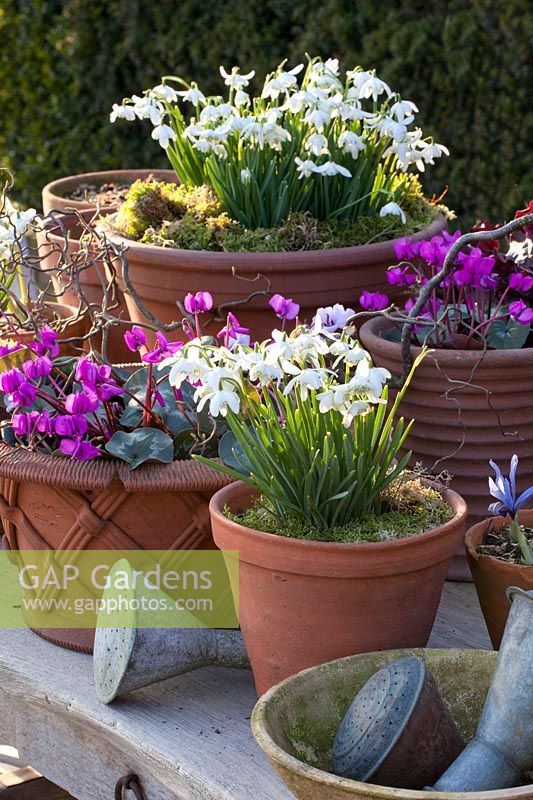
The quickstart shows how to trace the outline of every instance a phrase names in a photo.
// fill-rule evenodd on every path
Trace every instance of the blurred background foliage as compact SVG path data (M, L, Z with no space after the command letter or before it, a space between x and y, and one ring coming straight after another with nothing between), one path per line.
M222 91L219 64L256 70L259 79L287 56L292 67L306 54L341 57L343 67L373 67L395 89L418 105L420 123L426 132L448 146L452 155L430 170L424 184L429 195L449 187L446 203L456 211L463 226L479 218L504 219L531 197L533 124L531 44L533 29L530 0L340 0L231 0L0 0L0 165L9 166L16 178L15 196L25 203L38 205L41 187L51 179L78 172L110 168L166 165L165 155L150 137L150 123L107 123L112 103L155 84L161 75L173 73L198 82L205 92Z

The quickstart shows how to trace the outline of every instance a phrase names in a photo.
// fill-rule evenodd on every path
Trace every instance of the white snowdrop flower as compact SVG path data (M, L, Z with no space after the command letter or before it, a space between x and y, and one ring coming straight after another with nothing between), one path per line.
M407 136L407 126L389 117L382 117L377 123L376 127L383 136L386 136L391 138L398 142L404 142Z
M161 104L156 100L147 95L143 97L133 95L132 99L134 103L133 108L136 115L139 119L149 119L154 126L159 126L164 114L164 110Z
M159 84L152 89L151 93L157 97L169 103L173 103L177 102L178 95L182 95L186 93L182 92L178 92L172 87L168 85L164 84Z
M234 99L234 103L237 108L239 108L250 104L250 98L249 94L242 90L238 90L235 94Z
M346 308L341 304L338 303L333 306L318 308L315 316L313 320L313 330L315 333L322 329L330 334L345 328L349 320L356 312L351 308Z
M253 70L246 74L242 75L239 74L239 67L233 67L231 73L228 73L223 66L219 66L219 72L224 79L225 85L235 90L240 90L246 87L255 74Z
M265 98L277 99L280 94L294 88L297 84L296 76L303 70L303 64L300 64L286 72L281 72L273 78L266 81L263 88L261 96Z
M305 149L310 151L314 156L318 156L328 153L328 143L327 138L323 135L318 133L314 133L308 137L305 143Z
M375 102L379 96L385 92L389 97L391 93L390 87L383 81L373 75L364 82L360 88L360 97L363 99L372 97Z
M380 209L379 216L381 217L385 217L389 215L399 216L403 224L407 223L406 222L406 216L404 212L398 204L394 202L389 202Z
M283 111L289 111L294 114L300 113L307 105L306 96L306 92L302 91L297 91L287 96L284 104L279 109Z
M305 121L312 125L321 133L324 127L324 126L330 122L330 113L322 107L309 108L305 115Z
M351 178L352 176L351 172L345 167L334 162L330 161L321 165L316 168L316 172L324 176L331 177L338 175L342 175L342 176L347 178Z
M194 354L189 349L186 357L174 359L168 378L171 385L179 389L184 381L189 381L193 384L203 380L204 375L210 367L202 358L194 358Z
M121 105L114 103L109 118L111 123L113 123L118 119L123 119L129 121L133 121L136 119L136 115L133 106L125 104Z
M171 141L176 140L176 134L170 126L163 124L161 124L153 128L152 135L153 139L159 142L160 146L166 150L169 146Z
M365 401L361 400L356 400L348 407L343 417L343 423L346 428L349 428L352 424L355 417L367 412L369 407L369 403Z
M214 417L222 416L226 417L229 409L236 414L240 411L240 398L238 392L226 389L204 394L200 399L197 406L198 410L201 411L205 404L209 402L209 413Z
M242 169L240 175L241 182L244 184L249 182L251 178L251 171L248 169Z
M357 158L359 153L365 149L365 143L361 137L351 131L345 131L340 136L338 140L338 145L342 148L343 152L348 153L355 159Z
M312 174L317 172L317 166L315 162L309 159L303 160L298 157L295 157L295 162L297 165L297 171L300 179L304 179L310 177Z
M357 98L360 96L360 89L365 83L373 77L373 73L359 69L346 71L347 79L352 83L353 93L347 96Z
M295 366L295 370L298 370L292 379L288 381L283 391L283 395L287 396L298 387L303 401L307 399L309 394L309 390L318 390L323 386L327 373L325 369L313 369L309 368L299 369Z
M319 402L319 411L322 413L326 413L332 410L343 411L345 407L347 395L351 392L351 387L347 384L340 384L332 388L318 394L317 395L317 399Z
M349 382L350 387L357 392L364 391L368 393L368 399L372 402L380 402L385 382L390 379L391 375L389 371L383 368L379 368L371 367L367 359L359 361L357 366L355 375Z
M414 120L414 113L418 112L417 106L412 101L404 100L399 100L390 107L389 113L400 123L407 125L411 124Z
M191 103L196 106L205 103L206 99L203 93L197 86L193 85L190 89L178 91L177 93L183 100Z
M432 143L421 149L420 155L426 164L434 164L434 159L439 158L443 155L449 155L449 150L444 146L436 143Z

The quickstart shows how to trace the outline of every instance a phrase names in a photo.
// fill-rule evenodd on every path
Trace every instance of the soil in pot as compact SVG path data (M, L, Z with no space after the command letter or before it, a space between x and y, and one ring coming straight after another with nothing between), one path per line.
M190 550L215 548L211 532L208 502L213 493L228 482L227 477L204 465L188 461L181 461L166 465L146 464L131 472L126 463L104 460L83 463L0 444L0 515L4 528L4 546L12 550ZM41 635L59 645L86 652L91 652L95 631L88 629L66 629L39 630Z
M412 450L412 465L420 461L426 469L437 474L446 469L452 476L451 487L464 497L468 505L470 524L485 519L490 500L487 481L490 472L489 459L504 463L515 453L520 457L519 490L533 484L533 347L519 350L482 351L434 350L421 364L399 409L399 415L416 420L406 443L406 450ZM376 365L387 368L396 376L403 374L400 344L387 338L392 327L385 319L375 318L363 324L359 332L362 345L369 351ZM463 553L457 574L466 577L466 560ZM412 348L413 354L419 353L419 348Z
M465 536L465 546L477 593L493 647L498 650L511 605L505 593L511 585L527 590L533 590L533 567L519 563L514 546L509 543L508 537L504 534L509 522L501 517L495 517L478 523L470 528ZM533 511L521 510L520 521L531 534L530 540L533 540Z
M385 273L394 260L394 238L377 241L371 236L349 241L367 241L372 238L374 243L345 246L348 238L328 237L313 228L321 224L301 214L302 219L285 222L279 229L233 231L230 226L237 225L222 213L211 219L205 210L218 203L204 186L186 194L182 186L170 193L153 189L154 197L139 196L136 201L143 212L129 213L138 189L134 185L131 195L113 221L106 221L116 229L111 238L126 247L129 279L143 306L166 324L181 319L175 304L189 292L209 290L225 316L228 310L236 313L241 323L250 328L254 339L265 339L279 323L268 305L268 296L277 292L300 303L300 319L310 321L319 307L341 303L354 308L363 289L382 290L388 286ZM415 226L414 239L429 239L445 227L445 217L432 209L420 229ZM132 320L143 321L142 313L122 285ZM204 217L199 222L187 203L194 203L204 211ZM217 321L208 328L209 333L216 333L225 322ZM178 215L174 221L166 222L172 213Z
M255 496L245 484L237 483L217 493L210 504L214 538L220 549L239 551L240 585L240 622L259 694L289 675L310 666L350 654L402 646L423 646L427 643L437 610L449 562L461 540L466 511L465 501L453 492L444 489L443 496L452 511L452 519L427 532L389 541L330 542L291 538L246 527L227 516L241 513L252 506Z

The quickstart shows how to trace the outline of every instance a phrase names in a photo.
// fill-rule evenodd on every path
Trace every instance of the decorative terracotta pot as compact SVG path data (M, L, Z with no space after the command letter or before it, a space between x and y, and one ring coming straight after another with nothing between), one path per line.
M218 491L210 503L214 540L221 550L239 551L240 622L258 693L262 693L281 680L307 667L351 654L398 647L420 647L427 643L433 625L450 559L461 541L467 511L463 498L448 489L443 494L455 514L452 520L421 535L376 543L329 543L295 539L261 532L230 521L223 513L226 506L236 514L249 506L254 493L244 484L239 482Z
M477 548L485 543L490 531L499 530L509 524L509 520L501 517L493 517L478 523L467 531L465 539L465 547L477 594L493 647L498 650L511 606L506 594L507 589L512 586L527 590L533 590L533 567L507 562L486 554L477 553ZM521 510L520 521L529 526L533 526L533 511Z
M46 228L37 233L38 246L41 259L41 269L51 270L48 274L52 280L55 292L68 304L78 307L80 299L74 286L68 286L58 280L58 275L53 270L62 258L65 241L61 225L68 232L68 253L75 255L79 250L83 228L75 214L56 215L57 224L51 221ZM80 272L79 278L87 303L101 305L103 296L102 277L104 280L107 272L103 267L100 277L95 266L91 266ZM107 345L107 356L112 363L126 363L135 360L135 356L125 346L123 336L126 326L118 325L110 328ZM117 296L118 306L111 311L113 316L129 321L129 313L122 293L117 285ZM94 217L95 213L94 209L79 212L85 221L90 222ZM97 349L101 346L101 340L96 342ZM121 269L117 261L117 270Z
M231 304L257 291L266 290L292 298L301 305L300 320L310 320L318 307L340 303L354 307L362 290L380 291L389 288L385 275L386 270L394 261L394 240L367 245L326 250L287 252L232 253L173 249L144 244L113 235L111 239L129 248L126 253L131 282L140 299L149 311L166 324L181 318L175 304L187 293L209 289L218 306ZM268 304L268 297L258 295L251 302L232 308L241 322L250 328L255 340L267 337L278 322ZM414 239L428 239L437 234L446 226L445 218L439 215L429 226L414 235ZM134 322L146 320L122 284L131 318ZM215 331L222 326L218 322L209 332ZM259 274L263 279L255 280Z
M175 171L166 169L145 169L125 170L118 170L91 172L79 174L58 179L49 183L43 188L42 195L43 208L45 215L53 210L63 212L74 209L79 211L96 209L96 204L89 201L69 199L68 195L77 189L80 185L87 184L99 186L107 183L130 184L139 179L145 179L151 175L162 181L171 182L177 181ZM116 204L108 204L100 207L100 211L104 213L110 213L118 208Z
M408 790L360 782L331 774L331 753L334 736L343 716L355 694L376 671L398 658L416 656L424 659L464 738L469 741L475 733L496 666L497 653L480 650L429 649L370 653L343 659L310 669L290 678L274 688L258 701L252 715L252 728L254 736L275 770L288 788L300 800L424 800L533 800L533 784L492 791L454 793Z
M519 483L525 488L533 483L533 348L513 350L487 351L436 350L420 365L402 402L398 413L408 419L416 419L404 449L413 451L412 463L421 462L430 470L448 470L453 476L451 486L465 498L468 506L470 525L485 518L489 501L487 481L492 471L488 463L491 458L503 466L515 452L520 456ZM363 324L360 330L360 342L370 353L376 365L387 368L396 376L403 371L400 345L385 338L391 326L385 319L377 317ZM453 577L468 579L467 564L463 551ZM420 353L420 348L413 347L413 354Z
M208 502L213 493L228 482L228 478L215 470L193 461L179 461L168 465L148 464L131 471L126 463L102 459L83 463L0 444L0 514L4 527L5 538L4 545L13 550L49 549L54 550L143 550L180 550L215 549L211 531ZM56 644L91 653L95 630L83 629L50 629L39 633Z

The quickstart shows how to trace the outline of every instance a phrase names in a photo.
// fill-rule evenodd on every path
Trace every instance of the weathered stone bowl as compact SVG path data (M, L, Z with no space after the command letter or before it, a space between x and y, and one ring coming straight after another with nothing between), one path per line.
M424 659L465 740L470 740L475 733L496 663L497 653L478 650L432 649L403 649L347 657L305 670L287 679L271 689L259 699L252 716L253 734L278 774L294 795L301 800L429 800L512 800L533 800L533 785L480 793L443 793L400 789L364 783L336 776L330 773L332 758L332 746L336 731L354 696L374 673L392 660L409 656L418 656Z

